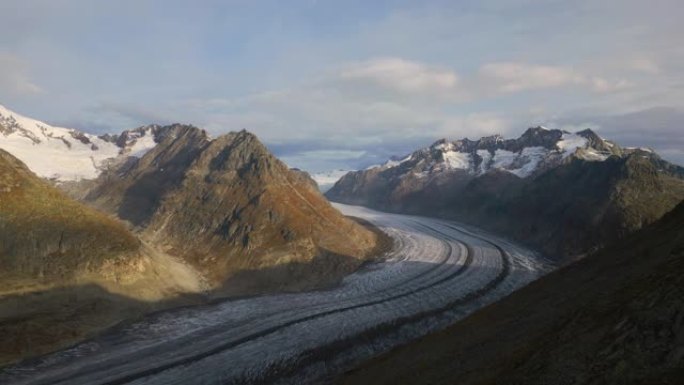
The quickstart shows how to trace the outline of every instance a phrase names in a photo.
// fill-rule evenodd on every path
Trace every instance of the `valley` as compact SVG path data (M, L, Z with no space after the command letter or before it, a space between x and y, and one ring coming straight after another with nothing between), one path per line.
M139 321L123 324L90 340L63 351L3 369L0 381L21 384L89 384L156 383L163 384L220 381L224 383L293 382L318 380L335 374L373 355L448 324L532 281L548 271L553 266L533 252L487 233L454 222L411 216L382 213L359 207L336 205L344 214L361 218L377 226L392 237L395 246L380 261L366 265L333 288L298 294L278 294L218 302L214 304L175 309L151 315Z
M198 1L0 0L0 385L684 385L684 128L684 1L574 0Z

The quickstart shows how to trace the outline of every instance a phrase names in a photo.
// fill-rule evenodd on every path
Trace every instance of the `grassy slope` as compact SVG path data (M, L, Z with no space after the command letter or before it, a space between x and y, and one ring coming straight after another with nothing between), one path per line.
M61 192L30 172L23 163L0 149L0 337L0 365L60 348L87 337L122 320L154 310L191 302L191 296L178 294L201 291L199 279L193 271L182 264L145 246L118 221L68 198Z
M98 270L107 265L116 264L136 254L140 247L140 243L120 222L68 198L61 192L40 179L28 170L25 165L4 151L0 151L0 260L1 264L0 273L3 277L30 278L41 278L47 280L69 280L76 272Z
M658 222L623 241L545 277L508 297L478 312L449 328L379 357L360 368L347 374L340 382L352 384L409 384L413 383L448 384L628 384L679 384L684 382L684 202Z

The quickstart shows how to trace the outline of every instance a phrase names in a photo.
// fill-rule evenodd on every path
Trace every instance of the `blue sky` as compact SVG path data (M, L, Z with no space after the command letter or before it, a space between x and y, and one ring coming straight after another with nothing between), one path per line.
M148 123L189 122L216 134L245 128L255 133L289 165L315 172L335 168L360 168L430 143L439 138L473 138L496 133L517 137L526 127L539 124L566 129L594 128L603 136L629 146L652 146L664 157L684 165L684 48L682 44L684 4L673 0L538 1L534 0L470 1L185 1L5 0L0 3L0 104L37 119L94 133L114 132Z

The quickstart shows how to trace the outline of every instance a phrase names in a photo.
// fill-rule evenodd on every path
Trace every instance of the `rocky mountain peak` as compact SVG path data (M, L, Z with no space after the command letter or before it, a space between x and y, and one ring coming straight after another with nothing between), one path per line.
M246 131L233 132L210 139L203 130L190 126L176 125L165 129L167 137L130 167L103 175L87 199L102 208L115 213L134 224L153 242L162 244L166 250L185 259L218 282L237 270L275 265L281 260L305 262L330 253L358 258L373 246L374 235L341 215L322 196L311 180L289 169L269 152L256 136Z
M446 138L441 138L429 146L431 148L441 148L448 145L451 142ZM397 158L397 156L394 157Z
M528 128L517 140L517 144L520 148L529 147L543 147L548 149L552 149L556 147L556 143L561 139L563 132L557 129L548 129L542 126Z

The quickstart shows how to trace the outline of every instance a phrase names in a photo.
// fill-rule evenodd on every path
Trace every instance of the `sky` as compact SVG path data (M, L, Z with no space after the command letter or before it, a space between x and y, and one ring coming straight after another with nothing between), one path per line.
M291 0L287 1L61 0L1 0L0 5L0 104L20 113L53 124L95 133L117 132L149 123L190 123L216 135L245 128L254 133L288 165L314 172L336 169L356 169L383 162L390 156L400 156L440 139L478 138L493 133L515 138L528 127L538 125L573 130L591 127L604 137L625 146L651 147L668 160L684 165L684 3L679 0L595 0L361 1Z

